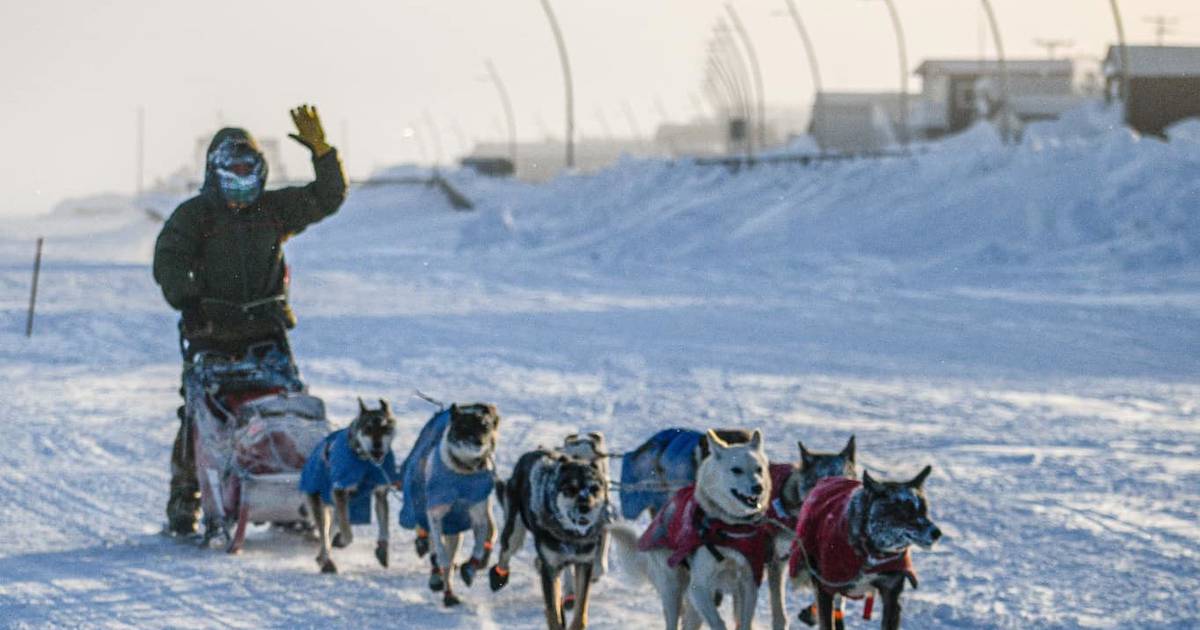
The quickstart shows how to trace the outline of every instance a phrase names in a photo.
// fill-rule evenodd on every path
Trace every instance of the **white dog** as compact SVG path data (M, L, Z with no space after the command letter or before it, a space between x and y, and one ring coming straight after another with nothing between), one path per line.
M676 630L682 613L684 628L697 628L702 621L715 630L727 628L716 606L721 593L731 594L738 628L749 629L752 624L758 589L765 565L772 554L774 526L764 517L772 490L761 430L755 430L747 443L730 445L711 430L706 434L711 448L699 465L695 485L679 490L640 537L626 526L616 526L609 530L627 566L634 566L652 581L662 600L666 630Z

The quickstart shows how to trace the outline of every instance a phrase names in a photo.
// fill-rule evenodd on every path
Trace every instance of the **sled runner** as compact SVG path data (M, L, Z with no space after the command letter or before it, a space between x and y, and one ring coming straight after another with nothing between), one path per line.
M332 428L325 415L324 402L308 394L290 357L271 341L249 348L243 358L233 358L212 352L198 352L185 376L185 397L201 497L205 544L220 535L226 539L226 550L232 554L241 550L248 524L266 522L293 525L305 523L304 498L297 488L300 474L309 452Z

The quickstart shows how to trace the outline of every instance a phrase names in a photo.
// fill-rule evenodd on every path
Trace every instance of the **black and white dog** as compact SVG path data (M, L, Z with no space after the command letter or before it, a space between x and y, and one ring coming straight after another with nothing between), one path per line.
M565 438L559 452L589 462L595 463L606 480L610 479L607 453L603 434L599 432L590 432L582 434L570 434ZM592 571L591 581L595 584L607 571L609 538L605 527ZM564 609L571 610L576 599L574 572L571 564L564 568L562 581L564 594L563 604ZM611 509L605 518L611 521Z
M395 464L392 445L396 430L396 421L386 401L380 399L380 409L369 410L360 398L358 415L347 428L332 432L313 449L301 473L300 488L308 497L308 508L320 539L321 548L316 560L322 573L336 573L337 569L331 558L331 547L345 547L353 541L351 524L364 524L368 522L371 496L375 497L375 511L379 528L375 555L382 566L388 567L389 523L387 492L395 477ZM338 527L338 533L330 540L330 506L332 504Z
M518 460L511 477L503 486L503 503L505 516L498 562L489 572L490 586L494 592L507 584L512 556L522 547L526 531L533 534L548 629L561 630L567 627L560 592L560 573L569 564L574 570L574 587L577 598L570 628L576 630L586 628L592 572L599 559L607 525L608 479L598 463L547 450L537 450L525 454Z
M899 599L906 580L916 587L917 579L909 551L911 545L929 549L943 534L928 516L928 502L922 486L932 469L928 465L912 480L905 482L878 482L864 471L862 483L849 479L832 478L819 481L807 498L801 511L790 561L791 576L801 582L808 582L817 593L818 620L822 630L834 628L833 599L835 594L857 598L879 592L883 601L882 627L886 630L898 630L901 611Z
M474 549L470 560L460 568L463 581L470 586L477 571L487 566L495 534L495 525L491 508L495 482L493 457L497 443L500 416L495 406L482 403L465 405L454 404L436 414L427 422L401 468L400 475L404 497L399 519L402 527L417 530L416 550L419 557L428 553L432 544L430 589L443 592L443 602L447 607L461 603L453 593L451 579L463 532L471 529L474 539Z

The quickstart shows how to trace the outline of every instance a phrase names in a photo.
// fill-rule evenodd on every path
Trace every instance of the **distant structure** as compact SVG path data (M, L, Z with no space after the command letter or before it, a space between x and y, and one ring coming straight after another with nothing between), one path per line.
M1129 65L1125 120L1128 125L1144 135L1164 136L1166 127L1187 117L1200 116L1200 47L1164 46L1127 46ZM1107 93L1110 99L1119 98L1122 78L1120 49L1117 45L1109 49L1104 64Z
M1006 111L1001 111L1003 99L999 91L1001 65L995 60L934 59L923 62L915 72L924 79L915 131L918 136L935 138L963 130L980 118L991 119L1006 115L1017 126L1031 122L1056 119L1064 112L1080 104L1082 97L1075 88L1074 61L1067 59L1007 59L1009 99Z
M905 120L912 120L912 116L906 117L902 115L902 106L912 101L895 92L821 92L815 97L809 133L820 147L822 151L842 153L866 153L883 151L896 144Z

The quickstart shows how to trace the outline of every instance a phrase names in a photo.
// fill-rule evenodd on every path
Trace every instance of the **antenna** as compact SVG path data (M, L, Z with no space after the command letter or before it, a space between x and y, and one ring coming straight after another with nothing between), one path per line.
M1180 21L1178 16L1170 16L1162 14L1144 17L1143 21L1155 25L1156 45L1160 47L1164 45L1165 36L1174 32Z
M1060 39L1035 39L1034 44L1047 50L1048 58L1052 60L1056 58L1056 52L1059 48L1070 49L1074 44L1074 40Z

